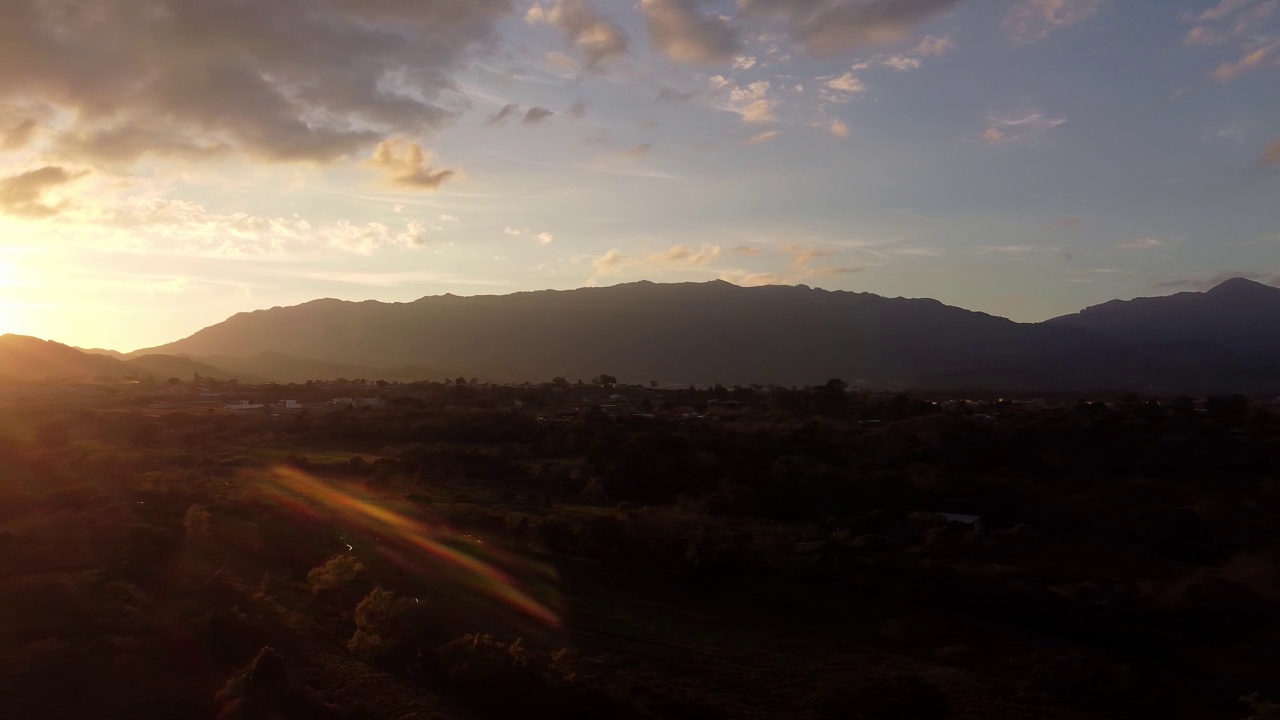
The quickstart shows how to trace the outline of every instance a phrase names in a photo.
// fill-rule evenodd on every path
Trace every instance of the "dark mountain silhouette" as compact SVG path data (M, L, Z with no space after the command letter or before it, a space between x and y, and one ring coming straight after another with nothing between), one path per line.
M1127 301L1115 300L1045 322L1048 326L1077 328L1127 341L1156 344L1197 344L1245 351L1260 349L1270 352L1280 349L1280 288L1238 277L1227 280L1206 292L1183 292L1168 296L1139 298Z
M244 382L253 382L245 378L260 377L283 383L304 383L308 380L321 379L378 379L392 381L440 380L446 376L442 371L419 366L387 367L348 364L305 359L272 351L268 351L245 357L214 355L201 358L204 362L212 364Z
M127 365L120 360L102 355L85 353L69 346L28 336L8 334L0 336L0 379L14 381L47 380L65 378L115 378L127 376L130 372Z
M721 282L661 285L644 282L609 287L477 297L435 296L408 303L348 302L329 299L237 315L172 344L129 354L125 360L24 336L0 336L0 380L189 377L193 374L245 382L302 382L309 379L360 378L410 381L461 376L497 381L546 380L556 376L586 380L604 371L629 382L812 384L834 377L881 386L951 389L1280 393L1280 289L1237 278L1206 291L1110 302L1039 324L1023 324L922 299L887 298L867 293L833 292L801 286L744 288Z
M644 282L609 287L472 297L434 296L407 303L347 302L329 299L237 315L178 342L133 354L158 352L204 358L223 367L264 357L306 358L315 371L344 368L341 375L375 377L376 368L403 368L407 380L419 367L425 380L458 375L504 381L589 378L604 371L630 382L807 384L835 377L903 387L1063 390L1266 391L1280 390L1280 350L1261 338L1280 322L1272 288L1234 279L1208 292L1107 304L1042 324L1023 324L922 299L887 298L867 293L835 292L801 286L738 287L721 281L662 285Z
M75 349L87 354L94 355L101 355L121 360L126 359L126 354L114 350L102 348L89 348L75 347Z
M216 366L204 360L199 360L185 356L162 354L147 354L127 359L125 363L134 374L141 377L147 377L162 381L172 378L188 381L197 373L202 377L221 380L236 379L243 383L261 383L270 381L269 376L237 371Z
M237 378L244 382L265 382L264 378L245 374L239 375L187 357L158 354L146 354L128 359L122 354L116 353L117 358L103 351L86 351L62 344L33 337L9 334L0 336L0 381L40 381L62 379L97 380L150 379L165 380L171 377L189 380L195 371L206 377L225 379Z

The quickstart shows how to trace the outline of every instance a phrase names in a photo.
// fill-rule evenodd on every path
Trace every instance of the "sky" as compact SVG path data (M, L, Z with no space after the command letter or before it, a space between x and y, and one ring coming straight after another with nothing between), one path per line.
M617 284L724 280L746 286L779 283L927 298L1031 323L1108 300L1199 289L1236 274L1280 285L1280 0L231 0L3 0L0 4L0 330L121 351L173 341L239 312L329 297L400 302L437 294L475 295Z

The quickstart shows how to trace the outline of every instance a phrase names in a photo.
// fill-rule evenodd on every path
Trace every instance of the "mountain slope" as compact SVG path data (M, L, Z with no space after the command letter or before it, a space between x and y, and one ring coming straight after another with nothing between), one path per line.
M221 379L236 379L243 383L255 383L269 382L268 378L247 373L240 373L215 366L197 359L183 356L160 354L147 354L127 359L124 363L134 374L144 377L149 376L161 381L172 378L188 381L197 373L206 378Z
M1205 292L1184 292L1169 296L1139 298L1127 301L1114 300L1079 312L1047 321L1045 325L1062 328L1070 327L1133 342L1178 345L1218 346L1237 351L1255 349L1280 350L1280 289L1242 278L1232 278Z
M231 374L217 377L235 377L244 382L254 382L250 378L265 378L272 382L289 383L304 383L309 380L358 379L375 379L410 382L424 380L440 380L447 376L442 371L418 366L396 367L378 367L311 360L296 357L277 352L268 351L245 357L218 355L199 358L202 362L218 367Z
M0 380L17 381L36 381L77 378L118 378L133 374L124 362L107 356L85 353L69 346L28 336L7 334L0 337Z
M833 377L932 387L1085 388L1141 386L1160 374L1147 354L1124 343L1074 329L1028 325L944 305L934 300L891 299L869 294L784 286L744 288L717 281L668 285L641 282L611 287L462 298L449 295L423 298L411 303L348 302L326 300L238 315L183 340L148 351L206 356L245 356L276 352L332 363L377 367L416 365L441 369L441 375L478 376L494 380L549 379L560 374L575 380L607 372L632 381L812 384Z

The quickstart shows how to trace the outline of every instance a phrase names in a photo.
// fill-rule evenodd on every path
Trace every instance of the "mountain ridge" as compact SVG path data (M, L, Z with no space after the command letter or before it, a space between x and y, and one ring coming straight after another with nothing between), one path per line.
M906 386L998 386L1003 383L1050 388L1124 387L1142 383L1181 388L1211 387L1214 347L1182 351L1182 365L1206 366L1196 372L1163 365L1157 344L1198 340L1167 331L1187 314L1182 306L1171 314L1140 299L1107 303L1041 323L1019 323L990 314L947 305L933 298L890 298L870 293L795 286L742 287L722 281L661 284L643 281L612 286L475 296L435 295L399 303L326 299L239 315L173 343L141 351L236 356L275 351L319 362L374 367L425 365L449 374L481 375L501 381L606 373L675 382L804 383L840 376ZM1269 304L1280 291L1240 278L1216 293L1182 293L1149 300L1185 304L1184 295L1211 305L1242 294ZM1249 344L1205 335L1221 345L1227 368L1247 387L1270 387L1273 380L1251 360L1228 354ZM1147 343L1132 343L1133 329L1111 330L1115 312L1128 316L1153 314L1153 330ZM1263 308L1267 322L1280 323L1280 306ZM1220 331L1222 321L1208 323Z
M1111 301L1039 323L1023 323L925 298L890 298L871 293L795 286L742 287L723 281L660 284L645 281L602 287L472 296L434 295L407 302L353 301L325 298L237 314L172 343L127 353L123 362L134 375L149 362L152 372L202 367L247 381L297 382L338 377L398 380L436 379L460 375L496 381L545 380L557 376L586 378L604 372L635 382L809 385L834 376L894 387L1063 390L1148 389L1171 391L1280 391L1280 289L1237 277L1206 291Z

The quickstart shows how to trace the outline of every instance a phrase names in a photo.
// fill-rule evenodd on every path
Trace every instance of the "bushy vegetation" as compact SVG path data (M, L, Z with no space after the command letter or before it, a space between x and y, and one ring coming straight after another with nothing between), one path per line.
M385 402L380 408L241 418L195 408L155 413L146 387L2 410L9 434L0 438L0 661L15 689L9 707L48 717L370 717L437 716L686 717L1134 717L1272 717L1280 617L1280 426L1273 408L1244 398L1116 398L1039 402L859 394L837 380L809 388L678 389L565 383L493 388L474 383L375 386ZM368 385L293 387L298 398L358 396ZM301 493L290 479L303 476L322 491Z

